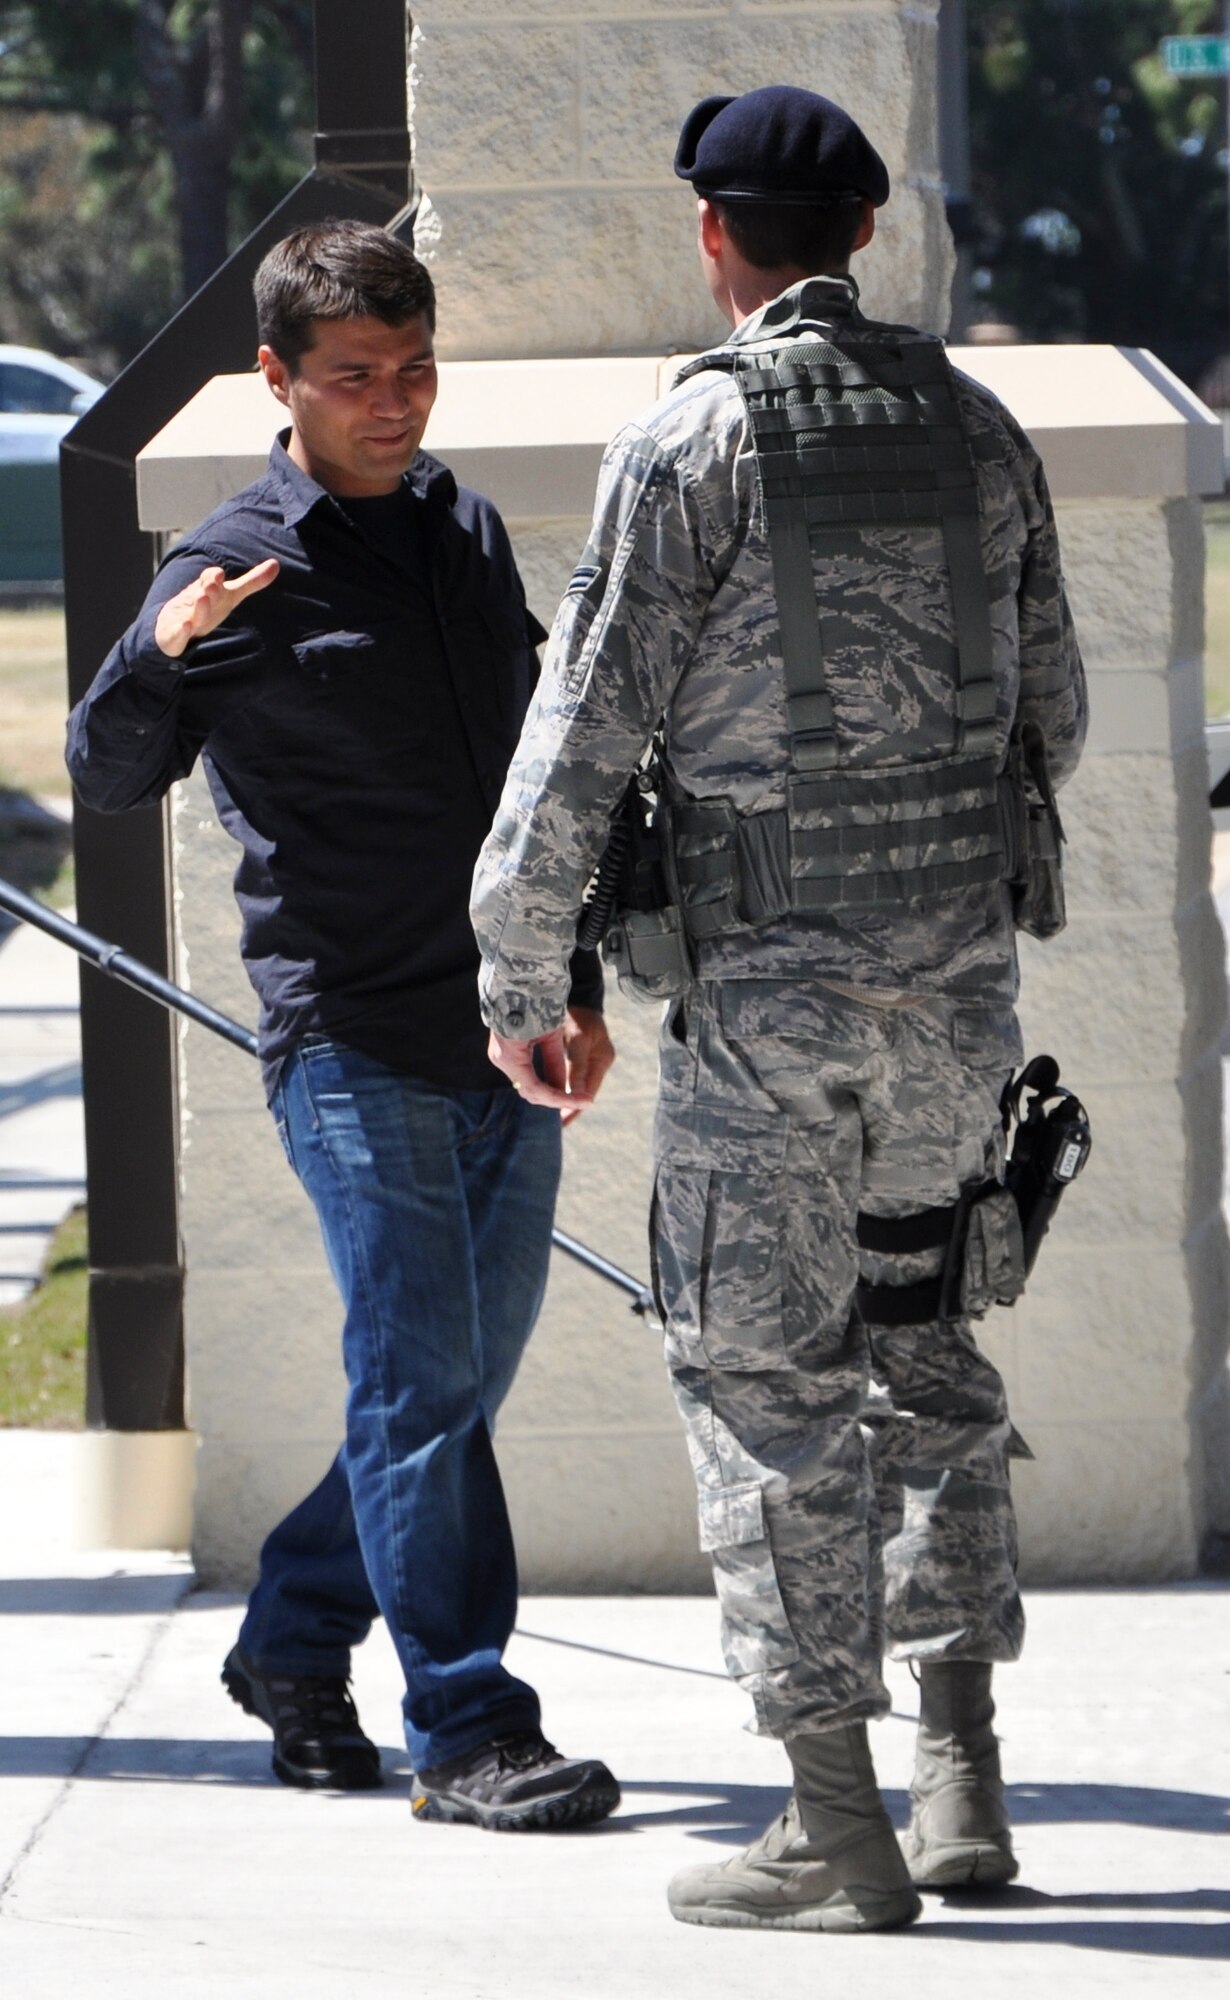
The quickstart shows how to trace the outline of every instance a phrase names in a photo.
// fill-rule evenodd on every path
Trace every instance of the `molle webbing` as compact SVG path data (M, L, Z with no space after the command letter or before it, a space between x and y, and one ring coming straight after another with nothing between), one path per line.
M940 342L922 336L886 342L800 343L763 358L735 359L734 374L751 426L764 498L781 633L794 770L831 770L840 760L824 665L814 571L834 530L941 526L951 591L957 654L954 749L977 756L994 749L996 709L989 602L982 559L976 478L947 357Z
M996 770L996 706L989 597L983 563L976 473L947 358L939 341L906 333L877 340L797 342L766 355L723 354L710 363L730 367L746 407L762 486L782 650L792 765L785 808L741 817L726 800L671 803L673 842L687 929L697 938L721 935L783 916L894 909L917 900L1000 882L1005 876L1004 814ZM952 697L924 712L912 760L873 765L851 764L843 753L826 674L816 572L848 553L851 530L940 528L953 610Z

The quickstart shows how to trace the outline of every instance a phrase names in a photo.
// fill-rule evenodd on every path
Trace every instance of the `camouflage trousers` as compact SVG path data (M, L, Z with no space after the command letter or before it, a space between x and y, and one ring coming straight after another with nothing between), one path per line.
M1013 1010L934 999L870 1002L838 988L750 980L694 987L668 1011L662 1034L652 1238L654 1282L666 1329L666 1355L697 1481L701 1548L712 1552L728 1669L752 1694L757 1731L782 1737L839 1726L887 1710L881 1656L1002 1661L1017 1657L1023 1637L1008 1459L1027 1451L1010 1425L1003 1383L961 1319L904 1327L865 1327L853 1307L856 1281L908 1283L939 1272L943 1250L874 1257L856 1245L858 1211L892 1217L955 1201L962 1186L1003 1171L999 1093L1022 1052Z

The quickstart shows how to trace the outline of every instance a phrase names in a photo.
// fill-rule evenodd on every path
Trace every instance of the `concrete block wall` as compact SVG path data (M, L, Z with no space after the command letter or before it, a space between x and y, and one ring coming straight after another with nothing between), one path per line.
M1066 1198L1022 1303L989 1319L981 1339L1006 1373L1015 1420L1038 1456L1016 1470L1026 1575L1050 1581L1142 1581L1193 1573L1204 1537L1227 1526L1224 1469L1230 1432L1226 1231L1222 1220L1221 1039L1225 1021L1224 940L1210 894L1211 827L1203 736L1203 533L1198 500L1062 502L1057 509L1070 595L1089 675L1092 722L1087 755L1061 802L1067 834L1068 930L1045 945L1022 939L1022 1021L1028 1051L1051 1050L1092 1115L1095 1148L1085 1176Z
M416 177L428 200L416 227L416 245L434 269L440 292L440 353L445 357L666 353L704 347L723 329L695 273L695 201L671 169L680 126L691 106L705 96L791 81L839 100L866 128L888 165L895 192L859 272L867 311L944 331L954 262L939 180L935 76L936 0L511 0L426 0L414 7L413 98Z

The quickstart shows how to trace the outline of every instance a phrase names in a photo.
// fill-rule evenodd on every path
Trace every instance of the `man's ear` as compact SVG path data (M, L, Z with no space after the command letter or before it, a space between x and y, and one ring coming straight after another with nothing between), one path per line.
M276 399L287 407L290 401L289 388L290 376L285 363L269 345L263 343L258 350L258 362L267 384Z
M862 216L857 233L851 247L851 255L866 247L871 241L875 233L876 225L876 213L874 205L869 198L864 197L862 207Z
M723 240L723 230L717 210L705 197L699 197L698 202L698 236L703 251L710 260L716 260L719 256Z

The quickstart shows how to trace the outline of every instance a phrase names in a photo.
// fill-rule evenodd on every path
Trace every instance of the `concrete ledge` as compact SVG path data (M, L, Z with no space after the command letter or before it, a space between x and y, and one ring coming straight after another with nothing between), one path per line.
M1221 420L1147 350L1095 344L1084 346L953 347L950 353L953 364L999 396L1029 435L1044 460L1051 493L1058 500L1115 496L1146 498L1221 493L1225 482Z
M622 357L605 360L539 360L455 363L441 368L440 391L429 427L427 447L446 461L460 482L485 493L507 517L578 515L589 521L602 449L623 423L658 397L659 359ZM289 420L256 372L212 378L143 449L137 461L139 519L144 530L167 532L189 526L262 473L273 437Z
M75 1455L75 1542L79 1548L186 1549L190 1542L197 1438L191 1431L144 1432L88 1431L79 1436Z
M1161 498L1222 491L1224 479L1221 423L1147 351L1098 345L951 349L953 363L1002 397L1044 457L1052 493L1058 499L1118 496ZM460 481L483 492L508 516L589 515L603 447L616 430L667 391L685 357L658 357L458 362L442 366L439 398L429 426L428 447L447 462ZM271 440L287 418L258 373L215 377L148 443L136 460L140 526L151 532L171 532L192 524L261 473Z

